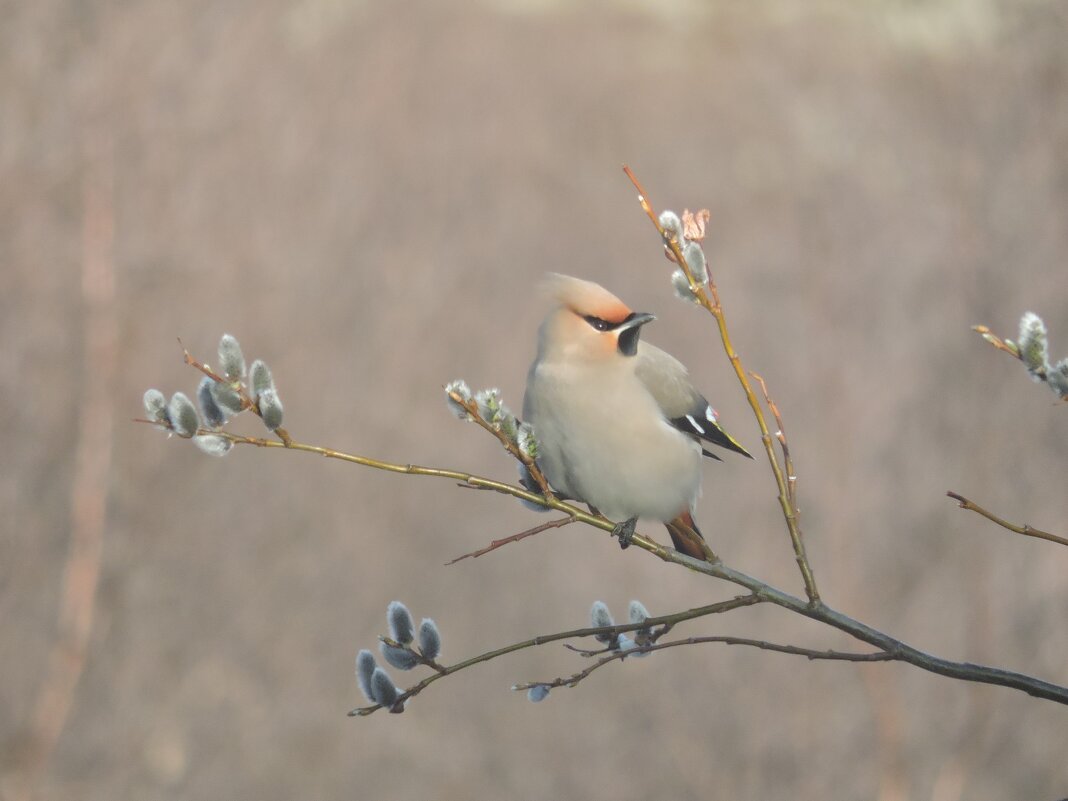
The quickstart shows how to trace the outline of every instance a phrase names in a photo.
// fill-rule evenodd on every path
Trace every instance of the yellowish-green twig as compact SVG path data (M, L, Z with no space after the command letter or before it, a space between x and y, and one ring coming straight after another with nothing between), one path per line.
M749 381L738 354L733 347L715 282L710 279L707 294L704 285L696 281L682 252L681 244L664 230L654 209L639 181L627 165L623 170L637 189L639 202L690 282L690 287L698 303L710 313L716 321L723 347L741 385L760 429L763 443L775 478L779 493L779 500L809 602L814 606L820 605L820 597L806 553L799 521L789 486L774 450L773 440L758 398Z
M1068 546L1068 538L1061 537L1035 528L1027 524L1017 525L1004 520L956 492L948 491L947 496L956 500L961 508L975 512L1002 527L1012 532L1045 540L1063 545Z

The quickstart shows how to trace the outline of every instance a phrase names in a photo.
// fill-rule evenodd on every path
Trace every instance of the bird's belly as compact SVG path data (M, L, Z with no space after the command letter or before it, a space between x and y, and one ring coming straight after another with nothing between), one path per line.
M572 482L578 486L578 494L612 520L624 520L635 516L668 521L691 508L699 492L700 476L700 449L694 442L672 430L658 433L655 447L643 447L641 437L627 437L627 432L622 431L618 442L602 442L588 453L576 454L576 461L582 468L572 471Z
M617 521L636 516L667 521L692 508L700 491L701 455L698 444L666 422L650 399L647 407L636 409L622 395L604 394L594 404L583 404L575 392L556 395L557 413L544 420L534 419L535 434L540 441L539 462L551 484L560 491L594 506L609 518ZM602 425L605 420L620 421L608 426ZM590 436L589 431L600 431L599 437ZM540 427L546 436L539 436Z

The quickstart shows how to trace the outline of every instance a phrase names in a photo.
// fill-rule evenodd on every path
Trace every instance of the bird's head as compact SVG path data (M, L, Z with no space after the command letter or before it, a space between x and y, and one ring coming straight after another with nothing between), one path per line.
M642 325L656 319L652 314L634 312L616 296L596 283L560 274L550 274L547 287L559 306L551 312L542 329L542 347L545 351L592 359L604 359L615 356L631 357L636 354Z

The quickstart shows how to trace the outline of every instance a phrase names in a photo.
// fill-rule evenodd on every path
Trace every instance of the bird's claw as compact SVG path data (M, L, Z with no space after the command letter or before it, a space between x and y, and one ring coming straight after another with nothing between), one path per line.
M621 549L625 549L629 547L632 539L635 532L637 517L633 517L618 524L613 528L612 535L619 539Z

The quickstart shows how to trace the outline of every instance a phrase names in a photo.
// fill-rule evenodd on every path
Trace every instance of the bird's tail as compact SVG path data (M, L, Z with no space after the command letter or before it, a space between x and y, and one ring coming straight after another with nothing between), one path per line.
M712 562L717 558L705 541L703 536L697 527L690 512L686 511L665 525L671 537L674 548L678 551L699 560Z

